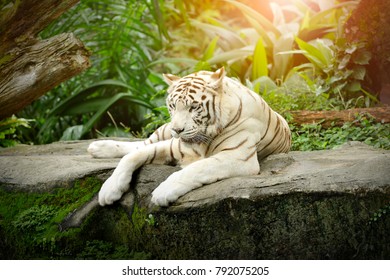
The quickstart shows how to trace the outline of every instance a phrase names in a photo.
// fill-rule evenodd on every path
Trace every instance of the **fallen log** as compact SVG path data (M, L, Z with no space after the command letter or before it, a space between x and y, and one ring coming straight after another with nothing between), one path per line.
M359 108L340 111L308 111L304 110L298 111L293 111L289 112L292 118L291 123L300 124L306 124L317 123L321 122L323 127L328 127L332 125L341 126L346 122L351 122L355 120L357 115L362 114L368 114L374 118L377 122L384 123L390 123L390 105L385 107L365 108Z

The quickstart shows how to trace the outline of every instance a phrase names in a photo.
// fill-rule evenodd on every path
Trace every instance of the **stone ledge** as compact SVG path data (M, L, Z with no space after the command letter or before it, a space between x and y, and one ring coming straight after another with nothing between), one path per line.
M119 204L106 208L97 207L96 198L87 207L74 211L82 216L75 225L82 227L83 238L92 240L99 239L128 246L149 253L153 258L166 259L310 259L390 258L390 239L388 234L390 227L390 215L386 215L377 222L368 224L374 213L390 203L390 151L376 149L357 142L350 142L337 149L311 152L293 152L269 157L261 163L261 174L249 177L227 179L195 190L179 199L175 204L167 208L150 208L150 192L177 168L166 166L149 165L142 168L134 176L130 193L122 200L121 204L132 221L124 222L121 217ZM108 176L119 160L93 159L85 153L89 141L57 143L43 146L22 146L0 150L0 188L15 192L49 192L57 188L72 188L75 181L87 177L95 177L102 181ZM81 225L87 215L89 220ZM147 217L148 213L152 213L151 220Z

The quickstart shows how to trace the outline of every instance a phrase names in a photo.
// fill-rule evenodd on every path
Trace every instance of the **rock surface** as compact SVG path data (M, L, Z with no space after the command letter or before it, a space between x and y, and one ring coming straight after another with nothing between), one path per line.
M173 205L167 208L156 208L150 205L150 192L177 168L168 166L149 165L142 168L134 176L130 191L119 204L104 208L97 206L96 198L85 207L80 207L66 218L72 222L62 224L66 228L80 225L85 239L103 240L128 246L138 251L147 252L152 258L165 259L344 259L390 258L390 214L382 216L371 224L375 213L388 206L390 201L390 151L376 149L357 142L350 142L337 149L311 152L294 152L267 157L261 164L261 173L256 176L227 179L195 190L182 197ZM59 188L72 188L77 180L87 177L95 177L102 181L108 176L119 160L115 159L93 159L86 152L89 141L56 143L43 146L21 146L0 150L0 189L14 192L43 193ZM130 219L124 220L121 215L123 207ZM0 236L2 231L0 222Z

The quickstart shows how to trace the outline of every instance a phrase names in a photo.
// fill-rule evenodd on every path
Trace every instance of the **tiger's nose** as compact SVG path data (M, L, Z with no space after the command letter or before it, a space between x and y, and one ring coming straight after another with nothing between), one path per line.
M184 130L184 128L172 128L172 131L176 133L174 134L180 135Z

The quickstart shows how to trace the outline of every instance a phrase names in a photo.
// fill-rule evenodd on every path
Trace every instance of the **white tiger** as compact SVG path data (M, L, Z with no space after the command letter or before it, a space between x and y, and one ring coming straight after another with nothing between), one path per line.
M92 156L98 158L123 157L111 176L104 183L99 193L99 202L102 206L111 204L120 198L128 189L134 171L143 165L152 163L157 164L177 164L184 168L171 175L152 192L152 202L159 206L167 206L188 192L203 185L212 183L226 178L258 174L260 169L258 160L274 153L288 152L291 144L291 134L288 124L278 113L274 112L260 96L233 79L226 77L224 67L215 72L201 71L181 78L170 74L164 75L165 81L169 84L167 101L167 105L172 121L160 127L146 141L130 142L122 142L110 140L97 141L90 144L88 151Z

